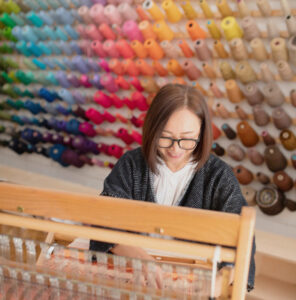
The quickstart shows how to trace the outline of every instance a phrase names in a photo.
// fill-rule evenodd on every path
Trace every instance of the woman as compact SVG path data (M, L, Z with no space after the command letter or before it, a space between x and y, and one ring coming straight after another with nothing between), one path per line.
M211 119L207 105L201 94L193 87L177 84L168 84L160 89L153 101L147 113L143 128L143 147L126 152L119 160L105 180L102 195L153 202L165 205L174 205L235 213L240 213L241 207L247 204L241 193L239 184L230 167L224 162L210 153L212 142L212 130ZM121 245L116 245L91 241L89 249L100 251L110 251L115 254L125 256L152 259L143 249ZM255 247L254 246L249 275L248 286L249 290L253 288L255 271L254 256Z

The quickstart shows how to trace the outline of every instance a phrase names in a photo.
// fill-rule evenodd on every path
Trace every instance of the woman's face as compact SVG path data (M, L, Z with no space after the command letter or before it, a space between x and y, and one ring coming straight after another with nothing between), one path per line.
M181 108L173 113L169 119L162 132L161 137L167 137L175 139L192 139L196 140L199 136L201 127L201 121L192 111L187 108ZM158 151L161 157L165 162L169 169L170 169L174 172L181 169L188 163L195 148L190 150L185 150L180 148L176 140L170 148L164 148L158 147Z

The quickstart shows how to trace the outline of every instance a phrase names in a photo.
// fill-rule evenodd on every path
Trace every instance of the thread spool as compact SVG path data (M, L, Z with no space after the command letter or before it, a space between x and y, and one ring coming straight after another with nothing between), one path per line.
M229 56L227 51L225 50L224 45L220 42L222 41L216 40L214 42L214 49L216 53L219 57L220 58L228 58L228 56Z
M248 84L243 88L243 93L248 102L251 106L262 103L264 99L264 97L262 93L255 82L252 82Z
M283 104L285 100L285 96L284 95L277 84L273 82L274 83L269 83L264 86L263 89L263 93L267 102L269 106L273 107L277 107Z
M144 1L142 6L144 10L148 11L148 12L154 21L164 20L165 16L164 15L160 9L154 2L150 0L145 0L147 1Z
M236 161L242 161L245 157L245 152L242 147L237 144L233 143L227 147L227 153L230 157Z
M123 20L121 15L117 7L111 4L108 4L108 5L104 7L104 14L108 19L111 24L116 24L120 26L122 24Z
M250 43L250 46L252 50L252 55L255 60L260 61L264 61L268 59L268 55L264 44L260 38L254 38L256 39L252 39Z
M295 17L291 15L287 15L285 18L286 25L288 30L289 35L291 36L296 34L296 21Z
M135 62L131 59L127 59L123 60L122 64L125 74L127 74L131 76L139 76L140 72Z
M213 18L214 16L214 15L211 9L206 0L200 0L199 3L200 1L200 6L203 12L205 17L208 18Z
M124 70L122 65L120 61L117 59L111 59L109 63L109 66L112 71L113 72L118 75L122 75L124 74Z
M245 147L252 147L256 145L259 141L259 138L257 134L253 128L251 127L247 121L242 121L237 124L237 133L241 141Z
M249 9L244 0L238 0L237 3L239 14L241 18L248 16L252 15L251 14Z
M164 20L159 20L161 21L157 21L153 26L153 30L156 34L158 39L161 41L167 40L170 41L174 38L174 33Z
M269 132L265 130L261 133L262 139L263 137L263 142L264 142L266 146L271 145L275 145L276 143L275 139L268 133Z
M282 107L276 107L272 112L272 116L273 122L276 128L280 130L285 129L286 129L291 126L292 122L291 118L290 117L285 111Z
M108 18L104 15L104 6L101 4L97 3L91 7L89 11L89 15L91 20L98 25L102 24L100 23L104 23L108 24L109 22Z
M255 20L251 17L249 16L244 18L243 17L241 24L244 34L244 38L249 41L250 41L255 38L260 38L260 34L261 36L259 29L256 24Z
M281 60L277 62L276 65L277 68L280 76L282 80L284 80L288 81L294 78L294 74L290 66L286 61L281 61Z
M226 17L234 15L233 14L233 13L227 1L225 0L216 0L216 5L222 17Z
M269 115L267 113L262 106L263 105L258 104L252 107L253 112L254 120L257 126L265 126L269 123L270 119Z
M291 157L292 164L295 169L296 169L296 154L293 154Z
M159 88L156 83L154 79L150 77L151 78L145 78L140 80L141 82L141 84L145 91L149 93L158 93L156 92L160 89Z
M153 39L149 39L145 41L144 46L147 50L149 57L155 60L162 59L164 55L164 52L158 43Z
M163 77L166 76L167 76L168 72L162 65L158 60L154 60L153 62L153 66L155 70L158 74L158 75Z
M116 35L115 33L107 23L103 23L99 25L99 29L100 33L104 36L105 39L114 40L116 40Z
M211 20L207 21L207 27L212 38L216 39L220 39L221 37L221 33L217 25L214 20Z
M286 172L282 171L277 171L273 176L273 181L276 186L283 192L291 190L293 187L293 181L292 179Z
M101 77L100 81L101 83L104 87L106 89L111 93L114 93L118 91L118 86L115 81L113 77L109 74L103 74Z
M191 60L185 60L181 65L182 69L186 72L185 73L189 79L190 80L196 80L201 76L201 72L200 71L194 64Z
M230 64L226 61L222 61L219 65L219 68L222 76L225 81L232 79L235 79L235 73L232 68Z
M194 41L198 39L205 39L206 37L206 32L201 28L197 22L193 20L189 20L186 24L186 29L189 35L193 42Z
M146 58L148 54L146 49L143 44L139 41L137 40L133 40L131 43L131 47L138 58Z
M264 158L267 166L270 171L275 172L284 170L287 166L287 161L285 157L276 145L271 145L267 146L264 152Z
M292 151L296 149L296 138L294 134L291 130L287 129L285 129L281 131L280 136L280 140L285 149L289 151Z
M273 74L272 73L267 63L264 63L260 64L260 71L261 79L265 82L270 82L274 80Z
M103 44L103 49L106 54L107 52L109 56L113 58L119 58L120 55L118 50L117 50L115 41L111 40L106 40Z
M277 24L275 23L277 22L272 22L269 18L267 21L267 34L270 40L271 39L276 38L281 35L280 34Z
M130 89L130 85L128 81L122 76L118 76L115 81L116 81L116 83L119 87L120 88L124 90L128 90Z
M210 89L216 98L220 98L224 97L224 94L223 93L219 88L215 82L210 82L209 86L210 88Z
M265 174L261 172L258 172L256 175L257 180L261 183L265 185L270 183L270 178Z
M255 148L250 148L249 150L248 148L247 154L248 152L248 157L253 164L258 166L263 164L264 162L264 158L262 154Z
M182 51L185 57L189 58L193 57L194 53L186 41L187 40L180 40L179 42L178 40L178 45Z
M224 123L221 128L222 128L223 132L224 132L228 139L232 140L236 138L236 132L226 123Z
M143 59L139 59L136 61L136 65L139 70L140 71L142 75L147 76L153 76L154 74L154 68L150 65Z
M296 90L294 89L290 91L290 99L291 103L295 108L296 106Z
M294 64L295 66L296 64L296 35L294 35L289 39L287 47L288 49L289 58L290 62Z
M227 17L222 20L221 24L222 30L223 28L225 38L229 41L235 38L242 38L243 36L243 31L238 24L235 18L233 17Z
M126 40L122 39L121 39L116 42L116 47L122 57L127 59L128 58L134 58L134 56L135 56L133 51L129 44L128 44Z
M184 12L186 18L190 20L195 19L196 19L198 15L197 14L193 7L192 6L189 0L185 1L183 1L181 2L181 6Z
M219 116L225 119L228 119L230 115L229 111L226 108L222 103L218 102L215 107L216 108L216 112L217 112Z
M87 24L91 22L91 19L89 13L89 8L86 6L81 6L80 8L79 6L78 13L79 17L83 20L83 22Z
M175 44L174 44L169 41L165 40L161 42L160 45L164 51L165 55L169 58L174 59L179 57L180 55L179 49L177 48Z
M256 3L262 15L266 17L270 16L272 11L271 7L268 0L257 0Z
M138 29L138 25L135 21L131 20L129 20L124 22L122 27L122 31L124 34L130 41L137 40L141 42L144 40L141 32L139 28Z
M198 39L200 40L196 40L195 43L194 47L196 52L197 57L202 61L206 61L211 59L212 58L212 54L205 41L206 40L204 40Z
M171 23L175 23L179 22L182 18L182 14L177 5L171 0L166 0L162 2L162 7L164 10L168 19Z
M259 190L256 195L256 202L262 212L268 215L276 215L280 213L284 208L284 204L285 198L283 194L273 185L268 185Z
M243 95L236 81L232 79L230 79L225 82L225 86L228 99L233 103L237 103L241 101L243 99Z
M167 65L167 69L176 76L182 76L184 75L184 71L181 66L178 62L177 60L173 59L172 59L168 61Z
M216 142L212 144L212 149L214 153L218 156L222 156L226 153L225 152L224 148L217 143Z
M118 5L118 10L121 15L126 22L128 20L137 21L138 17L137 11L128 3L124 2Z
M288 61L288 51L287 51L285 39L281 38L277 37L279 38L275 38L270 42L272 58L275 63L281 60L286 61Z
M249 61L240 61L242 62L238 62L235 69L236 76L242 83L246 84L257 80L257 77L255 72L251 66L248 62Z
M207 77L212 79L216 78L216 73L213 67L211 66L207 63L203 63L202 65L204 72Z
M153 27L151 23L147 20L145 20L139 23L139 28L144 38L144 40L151 39L157 39L157 36L153 29Z
M250 170L241 165L239 165L234 168L233 167L233 172L236 177L241 185L246 185L250 183L253 181L254 177Z
M281 7L284 15L288 15L292 13L291 12L290 6L287 0L280 0Z
M247 60L248 58L248 52L246 47L242 39L238 38L237 38L230 40L229 44L233 58L236 60L240 61L241 60Z
M248 186L242 186L241 188L242 194L245 199L247 202L249 206L253 206L256 205L256 199L255 201L256 195L256 190Z

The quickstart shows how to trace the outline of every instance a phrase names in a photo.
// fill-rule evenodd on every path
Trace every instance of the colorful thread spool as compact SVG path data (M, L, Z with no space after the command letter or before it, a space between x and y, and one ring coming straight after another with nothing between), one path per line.
M163 50L162 49L158 43L153 39L149 39L145 41L144 46L147 50L150 57L151 58L155 60L157 60L163 58L164 54Z
M153 31L156 33L157 37L160 41L167 40L169 41L173 39L174 37L174 33L171 29L166 23L164 20L159 20L161 21L157 21L153 26Z
M164 10L169 21L173 23L175 23L179 22L182 18L182 14L177 5L171 0L166 0L162 2L162 7Z
M200 27L198 23L193 20L191 20L186 23L186 29L192 40L194 41L198 39L205 39L206 37L206 32Z
M131 43L131 47L135 53L138 58L146 58L148 54L146 49L143 44L139 41L137 40L133 40Z
M154 21L164 20L165 16L164 15L160 9L154 2L155 1L149 0L145 0L143 3L142 7L149 12L150 15Z
M139 28L145 40L152 38L153 39L157 39L157 34L154 32L152 24L147 20L145 20L139 23Z
M221 26L224 32L225 38L229 41L235 38L242 38L243 36L243 32L239 25L234 17L227 17L223 19L221 23Z

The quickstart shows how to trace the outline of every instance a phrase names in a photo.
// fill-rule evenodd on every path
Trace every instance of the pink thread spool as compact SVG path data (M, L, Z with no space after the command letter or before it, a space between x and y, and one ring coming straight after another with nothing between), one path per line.
M122 140L128 145L134 142L134 139L133 138L128 132L125 128L121 128L117 131L116 136L116 137L120 138Z
M129 44L128 44L126 40L122 39L121 39L116 42L116 47L120 54L123 58L134 58L135 55L132 49Z
M109 108L113 103L112 99L106 94L105 93L101 91L97 91L94 95L94 101L100 105L101 105L106 108Z
M110 70L109 66L108 61L104 60L106 59L101 59L98 64L99 64L99 66L107 72L110 72Z
M83 133L87 136L93 137L96 136L96 131L94 129L93 125L88 122L84 122L79 125L79 131Z
M89 11L89 15L93 22L99 25L103 23L105 23L109 24L109 19L105 16L104 11L104 7L103 5L98 3L92 6Z
M110 100L111 99L113 104L116 108L120 108L124 105L124 101L123 101L115 94L111 94L110 96Z
M125 21L130 20L137 21L138 19L138 15L135 9L128 3L122 3L118 5L118 10Z
M141 42L145 41L144 40L141 31L140 31L138 26L136 22L132 20L127 20L129 21L125 21L123 25L122 30L124 34L130 41L137 40Z
M113 144L108 147L108 153L112 156L116 157L118 160L123 154L123 148L121 146L114 144Z
M78 43L79 46L82 50L85 55L89 57L93 56L94 53L93 52L91 46L91 42L88 40L80 40Z
M89 8L86 6L80 6L78 10L78 14L80 17L86 24L91 23L91 19L89 13Z
M124 104L131 110L135 109L136 107L136 103L134 102L130 99L126 97L123 99Z
M123 20L116 6L110 4L104 7L104 12L105 16L109 19L110 23L113 24L121 25Z
M187 59L180 65L189 79L190 80L197 80L201 75L201 73L199 69L195 66L191 60Z
M107 23L103 23L99 25L99 30L101 34L102 34L105 39L114 40L116 40L116 35L115 33L110 26Z
M143 88L139 79L135 77L132 77L130 80L130 82L137 90L141 92L144 91L144 88Z
M103 46L101 42L99 41L93 41L91 44L91 48L96 55L100 57L106 57L106 54L103 48Z
M114 58L118 58L120 57L119 52L116 47L116 43L112 40L106 40L103 44L103 48L104 52L108 54L110 57Z
M104 111L103 116L104 120L105 120L110 123L114 123L116 120L116 118L111 114L107 111Z
M92 40L97 40L102 41L103 39L103 38L101 34L97 28L94 24L90 24L85 27L85 33L88 38Z
M115 78L116 82L121 89L125 90L129 90L130 88L130 83L122 76L117 76L116 80Z
M111 74L103 74L101 77L100 82L104 87L106 89L111 93L114 93L118 91L119 89L119 88Z
M93 108L89 108L86 112L86 117L94 123L98 125L102 124L104 121L105 120L102 114Z
M147 101L143 94L140 92L138 91L136 91L132 93L131 97L132 101L134 101L136 103L136 107L140 110L142 111L146 111L147 110L149 106L148 107Z
M134 142L135 142L141 145L142 143L142 135L136 131L133 130L131 134L132 139L133 137Z
M89 80L88 76L84 74L83 73L80 77L80 84L87 88L91 87L92 85Z
M76 26L75 29L78 33L81 39L82 38L88 38L86 33L85 30L85 25L81 24L80 24Z

